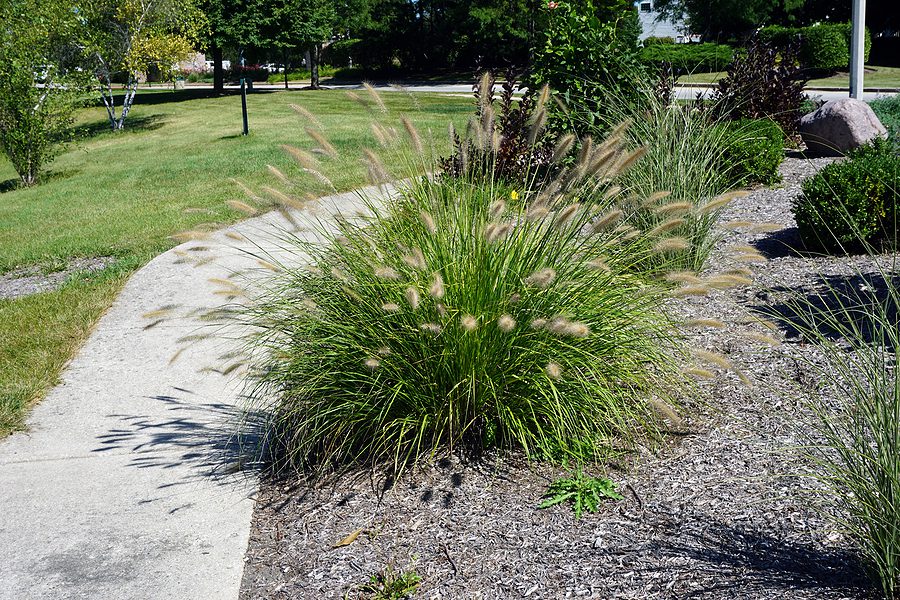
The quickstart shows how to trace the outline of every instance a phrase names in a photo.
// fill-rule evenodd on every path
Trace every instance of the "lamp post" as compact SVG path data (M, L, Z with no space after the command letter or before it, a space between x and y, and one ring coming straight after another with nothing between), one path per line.
M853 0L852 13L851 53L850 72L850 98L862 99L864 84L864 66L865 12L865 6L866 0Z

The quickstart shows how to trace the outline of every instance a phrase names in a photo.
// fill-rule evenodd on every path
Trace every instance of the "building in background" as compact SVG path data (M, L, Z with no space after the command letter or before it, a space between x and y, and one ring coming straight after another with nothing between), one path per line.
M666 19L660 19L660 13L654 8L654 0L639 0L635 3L642 29L639 39L643 40L649 37L670 37L677 43L700 42L700 35L690 34L685 23L681 21L674 21Z

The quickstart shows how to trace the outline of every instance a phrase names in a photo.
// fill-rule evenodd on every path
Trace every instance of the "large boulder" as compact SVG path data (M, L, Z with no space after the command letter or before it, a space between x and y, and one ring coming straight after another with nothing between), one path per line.
M800 132L810 154L822 156L842 156L851 150L871 142L878 137L887 137L887 131L867 103L856 99L849 98L838 100L828 101L815 111L801 117Z

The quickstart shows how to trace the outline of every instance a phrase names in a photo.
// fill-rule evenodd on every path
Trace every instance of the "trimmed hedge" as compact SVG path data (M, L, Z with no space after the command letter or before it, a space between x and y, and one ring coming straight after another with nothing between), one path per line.
M900 202L900 158L889 143L878 139L875 144L851 151L849 160L832 163L802 184L802 194L794 203L794 214L802 238L807 246L832 251L856 249L867 244L896 246L898 233L897 220L900 215L897 207Z
M852 23L821 23L799 29L774 25L762 28L756 33L760 40L782 48L794 42L800 43L800 58L804 68L825 71L834 71L848 68L850 61L850 48L852 33ZM865 35L864 61L868 61L872 43L870 31L866 27Z
M640 53L640 60L645 64L656 66L669 62L676 74L682 74L696 72L707 72L724 70L732 59L733 49L727 45L710 43L690 44L674 44L657 43L643 46Z
M676 43L673 37L667 36L649 36L642 41L644 47L654 45L658 45L663 44L668 45Z
M780 181L778 169L784 157L784 135L780 126L770 119L741 119L727 123L729 142L722 155L722 164L726 166L735 185L744 186L758 183L768 185Z

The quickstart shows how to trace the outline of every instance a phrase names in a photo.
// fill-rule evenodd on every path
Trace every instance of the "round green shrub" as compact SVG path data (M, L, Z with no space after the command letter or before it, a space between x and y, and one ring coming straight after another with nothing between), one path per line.
M779 125L770 119L741 119L726 124L730 134L722 155L722 162L729 171L736 185L745 186L759 183L769 185L780 180L778 169L784 157L784 135Z
M443 178L416 180L385 205L370 205L371 217L340 221L339 231L324 231L326 244L290 237L285 249L310 259L311 268L286 267L271 290L247 309L258 330L255 398L273 417L271 440L281 464L309 471L364 462L389 462L400 468L446 450L479 451L493 447L522 449L529 457L591 459L625 448L634 436L653 432L660 404L681 388L682 376L676 367L674 333L661 308L666 290L641 274L648 246L627 227L596 225L604 210L588 203L547 205L548 198L519 198L517 192L487 182Z
M849 68L852 27L850 23L821 23L801 29L801 47L800 58L805 68L817 70L832 71ZM864 61L868 59L871 46L871 34L866 28L864 46Z
M898 196L900 192L900 158L886 141L878 140L875 144L863 147L851 153L848 160L830 164L816 175L803 183L802 193L794 203L794 214L802 238L808 246L832 251L856 249L871 244L881 244L896 247L898 231Z

